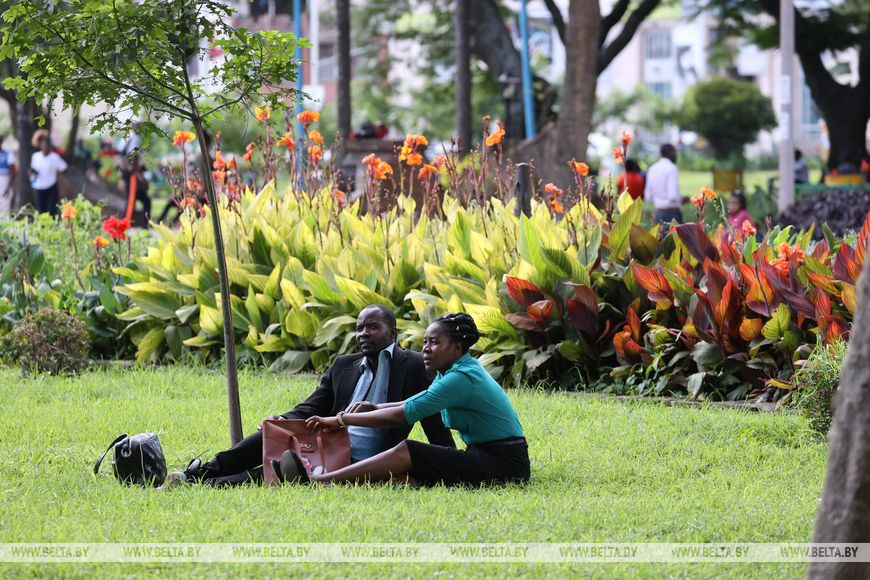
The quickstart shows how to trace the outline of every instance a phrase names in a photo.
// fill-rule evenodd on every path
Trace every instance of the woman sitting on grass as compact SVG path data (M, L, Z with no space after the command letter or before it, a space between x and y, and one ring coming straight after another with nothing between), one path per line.
M471 485L517 483L528 482L530 475L528 449L521 425L505 393L478 361L468 354L468 350L480 337L472 316L460 312L439 318L426 329L422 352L425 368L439 373L428 389L404 401L376 404L360 402L334 417L312 417L307 420L309 428L335 429L349 425L382 428L415 423L438 412L447 428L456 429L467 446L465 451L407 440L384 452L349 466L327 473L309 472L300 457L291 451L286 451L279 461L272 461L276 474L284 481L310 482L372 482L410 476L420 485Z

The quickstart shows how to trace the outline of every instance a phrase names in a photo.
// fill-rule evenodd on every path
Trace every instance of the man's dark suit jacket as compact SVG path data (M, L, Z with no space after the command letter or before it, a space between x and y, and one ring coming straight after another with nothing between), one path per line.
M289 419L306 419L311 416L333 416L349 406L358 381L362 373L361 362L364 356L360 353L339 356L321 379L320 386L303 402L281 417ZM433 375L425 370L421 354L403 349L396 345L393 351L387 397L387 402L395 402L404 400L428 388L433 379ZM444 425L439 414L422 419L421 424L430 443L455 448L455 443L450 432ZM387 442L388 448L396 445L408 437L411 430L411 425L387 429Z

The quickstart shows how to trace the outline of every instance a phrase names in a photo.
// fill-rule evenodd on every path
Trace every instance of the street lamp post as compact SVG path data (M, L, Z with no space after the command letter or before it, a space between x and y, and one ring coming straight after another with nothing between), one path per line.
M794 15L793 0L780 0L780 48L781 58L779 127L780 137L779 164L779 175L780 183L778 201L778 207L780 214L795 202L794 159L793 111L794 61Z

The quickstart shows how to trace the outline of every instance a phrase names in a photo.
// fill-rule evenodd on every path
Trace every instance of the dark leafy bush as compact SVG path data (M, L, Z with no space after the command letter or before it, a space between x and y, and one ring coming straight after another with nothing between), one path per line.
M780 216L779 223L793 225L797 229L807 230L814 224L826 224L833 234L841 236L852 230L859 230L870 208L870 187L863 189L832 189L809 195L792 206ZM821 239L823 234L823 228L817 227L813 231L815 239Z
M817 348L802 367L795 373L792 382L796 389L796 406L809 420L811 428L823 436L826 435L831 426L833 417L832 398L838 386L840 377L840 369L847 350L847 343L841 340L821 348Z
M85 367L87 363L86 358L89 346L88 332L83 322L65 312L53 309L45 309L37 313L28 315L7 334L0 337L0 357L6 364L20 364L25 371L57 374L75 372Z

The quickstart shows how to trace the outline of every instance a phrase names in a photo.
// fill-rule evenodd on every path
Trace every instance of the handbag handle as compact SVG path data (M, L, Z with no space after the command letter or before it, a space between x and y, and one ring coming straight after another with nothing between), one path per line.
M126 438L129 435L125 433L120 435L108 446L106 450L102 455L97 461L94 466L93 470L93 474L96 475L104 458L110 449L119 442Z

